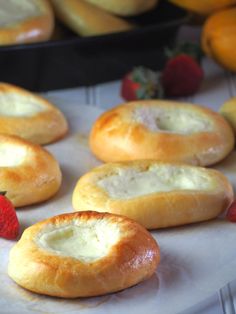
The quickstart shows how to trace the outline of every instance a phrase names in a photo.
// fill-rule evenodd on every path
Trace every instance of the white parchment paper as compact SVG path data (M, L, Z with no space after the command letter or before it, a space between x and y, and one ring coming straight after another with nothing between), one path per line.
M0 313L44 313L50 314L55 313L112 314L129 313L170 314L179 312L209 296L230 281L236 278L236 224L228 222L223 219L218 219L213 221L175 228L152 232L160 246L161 252L161 264L151 279L121 292L100 297L70 300L41 296L27 291L15 284L7 275L7 267L9 250L16 242L0 239ZM63 176L62 187L57 195L45 203L17 210L22 230L42 219L59 214L72 211L71 198L73 189L80 176L95 166L99 164L95 157L90 153L87 142L87 135L93 122L101 112L99 108L69 103L65 99L53 98L55 102L65 114L70 124L70 132L67 137L59 142L46 146L48 150L52 152L61 165ZM234 152L216 167L227 175L236 188L235 172L236 168L236 153Z

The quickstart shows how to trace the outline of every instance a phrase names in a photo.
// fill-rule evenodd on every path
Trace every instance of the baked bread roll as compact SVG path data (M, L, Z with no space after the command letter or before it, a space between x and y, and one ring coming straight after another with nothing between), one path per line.
M160 259L159 248L156 242L150 233L137 223L124 217L106 213L84 212L60 215L40 222L26 229L18 243L12 248L9 259L8 274L17 284L29 290L40 294L68 298L95 296L117 291L130 287L150 277L155 271Z
M89 36L105 34L117 32L126 31L132 29L134 26L130 23L122 19L112 15L96 6L83 0L51 0L54 6L57 17L66 25L70 28L76 33L82 36Z
M227 156L234 146L234 136L231 128L221 115L201 106L171 101L155 100L144 100L126 103L116 107L102 114L93 125L90 135L90 147L93 153L101 160L108 162L143 159L152 159L175 162L176 161L202 166L214 164Z
M0 21L0 46L3 45L21 44L44 41L49 39L53 31L54 25L54 16L50 5L47 0L1 0Z
M111 13L122 16L130 16L137 15L143 13L152 9L157 5L158 1L159 0L127 0L123 1L117 0L86 0L86 1L98 6L99 7L106 10Z
M0 134L0 191L6 191L8 197L14 205L16 207L20 207L44 201L53 196L58 190L61 184L61 172L58 163L51 154L40 146L27 141L19 137Z
M86 174L79 179L73 192L72 202L73 206L76 211L85 210L94 210L100 212L104 211L123 215L133 219L148 229L162 228L192 223L211 219L216 217L230 205L233 200L233 192L232 187L225 176L216 170L175 163L167 163L147 160L119 163L109 163L96 168Z
M229 123L234 131L234 132L236 136L236 97L233 97L227 101L220 107L219 111Z
M68 130L67 122L62 112L57 108L45 99L19 87L4 83L0 83L0 132L6 134L17 135L38 144L47 144L57 140L64 136Z

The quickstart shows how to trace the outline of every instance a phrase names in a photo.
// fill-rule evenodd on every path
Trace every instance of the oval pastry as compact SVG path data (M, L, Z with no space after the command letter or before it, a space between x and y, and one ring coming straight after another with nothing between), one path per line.
M50 153L40 146L27 141L19 137L0 134L0 191L6 191L8 197L14 205L15 207L19 207L29 205L47 200L57 192L61 184L61 173L58 162L56 160Z
M89 36L102 35L106 34L126 31L130 30L134 28L133 24L126 20L111 14L95 5L84 0L52 0L53 5L57 16L60 21L72 30L77 34L81 36Z
M214 164L227 156L234 146L234 135L231 128L221 115L206 108L196 105L171 101L153 100L146 100L142 101L135 101L123 104L112 109L101 115L93 125L90 135L90 147L93 153L101 160L107 162L146 159L151 159L176 162L183 162L202 166Z
M39 144L47 144L56 141L65 135L68 130L67 122L63 114L60 110L45 99L19 87L5 83L0 83L0 132L5 134L16 135Z
M86 0L86 1L91 3L103 9L104 9L113 14L123 16L132 16L141 14L148 11L152 9L158 4L158 0L128 0L124 1L116 0Z
M0 45L6 45L21 44L45 41L51 37L54 27L54 17L52 9L48 0L9 0L5 1L1 0L0 23Z
M36 293L68 298L95 296L117 291L130 287L150 277L155 271L160 259L159 248L156 242L150 233L137 223L125 217L106 213L86 212L59 215L40 222L26 229L18 243L12 248L9 259L8 274L13 280L21 286Z
M207 220L214 218L227 208L233 200L233 191L231 185L225 176L216 170L175 163L167 163L147 160L139 161L106 164L96 168L86 174L79 179L73 192L72 203L75 210L94 210L100 212L104 211L124 215L135 220L146 228L151 229L168 227L192 223Z

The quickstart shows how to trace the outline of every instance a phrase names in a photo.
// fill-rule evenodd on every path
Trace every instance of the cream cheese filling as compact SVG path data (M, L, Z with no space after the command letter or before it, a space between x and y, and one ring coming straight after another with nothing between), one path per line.
M179 167L171 165L153 165L147 171L143 171L133 168L120 168L117 173L99 180L96 184L100 187L112 198L117 199L127 199L160 192L169 192L175 190L208 190L214 188L214 181L207 175L206 171L199 169Z
M3 26L11 25L15 23L20 22L31 16L35 16L39 15L40 11L40 10L36 5L35 1L31 0L0 0L0 27L5 27Z
M39 103L31 96L25 96L20 94L12 93L3 93L1 94L0 95L0 115L2 116L17 117L30 117L35 115L41 112L46 110L45 106Z
M177 133L178 134L192 134L197 132L206 131L213 131L214 129L213 124L208 117L193 110L187 106L184 108L177 108L149 107L143 106L135 109L133 113L133 117L134 121L144 125L148 129L153 132Z
M60 227L50 226L43 230L36 240L37 244L44 249L60 256L72 257L84 262L92 262L101 258L108 254L110 249L120 238L120 230L115 224L107 223L101 220L97 220L92 223L76 223L58 226Z
M5 143L0 143L0 167L15 167L21 164L25 160L27 153L27 151L25 147L22 147L18 145L16 145Z

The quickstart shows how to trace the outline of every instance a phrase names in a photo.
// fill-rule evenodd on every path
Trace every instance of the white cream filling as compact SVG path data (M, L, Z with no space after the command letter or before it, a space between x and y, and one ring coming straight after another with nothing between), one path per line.
M84 223L79 222L60 226L61 227L50 226L43 230L36 240L37 244L41 247L55 254L63 256L76 258L83 262L92 262L101 258L107 255L111 247L116 243L117 243L120 237L120 229L114 224L108 223L103 220L93 220L92 222Z
M171 108L151 107L147 107L145 106L136 108L133 114L133 119L137 122L144 125L148 129L153 132L161 132L183 134L190 134L203 131L214 131L213 125L205 115L201 115L194 111L194 113L186 104L186 108Z
M45 110L46 110L46 108L31 96L24 96L19 94L13 93L3 93L1 94L0 95L0 115L2 116L17 117L30 117Z
M6 26L12 24L22 21L31 16L35 16L39 15L40 12L34 0L0 0L0 27Z
M171 165L155 165L144 171L138 170L133 168L119 169L117 174L109 176L100 180L97 182L98 186L105 190L109 197L116 199L127 199L160 192L169 192L175 190L210 190L214 185L211 178L203 170L190 168L178 167Z
M8 144L4 143L0 143L0 167L12 167L20 165L24 161L26 157L27 151L25 148L17 145Z

